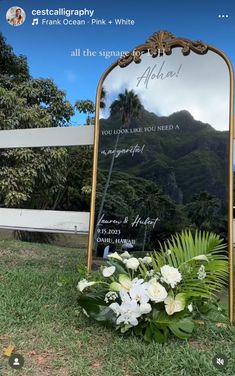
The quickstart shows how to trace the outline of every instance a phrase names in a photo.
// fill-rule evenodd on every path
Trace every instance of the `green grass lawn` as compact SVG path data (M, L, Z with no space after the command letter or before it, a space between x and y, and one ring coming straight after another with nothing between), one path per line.
M22 354L25 359L25 366L21 371L9 369L7 358L0 357L0 375L73 376L203 376L229 375L235 376L235 327L219 328L214 324L198 325L193 337L188 342L172 339L164 346L156 344L148 345L135 338L123 338L116 333L98 325L80 314L76 301L77 294L76 287L79 278L78 265L84 265L84 251L62 247L19 242L12 240L0 240L0 338L1 350L11 344L15 345L15 352ZM219 353L226 354L229 359L229 364L225 372L217 371L212 364L212 358Z

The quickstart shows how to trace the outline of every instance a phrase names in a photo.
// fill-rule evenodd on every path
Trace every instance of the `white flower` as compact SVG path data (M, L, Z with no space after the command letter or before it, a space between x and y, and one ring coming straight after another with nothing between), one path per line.
M178 269L173 267L169 265L165 265L159 270L161 270L162 280L173 288L175 287L177 283L178 283L182 280L182 276Z
M111 258L121 261L122 261L122 259L118 253L116 252L112 253L107 255L109 256L106 257Z
M120 255L122 258L131 258L131 256L129 252L128 251L126 251L124 252Z
M107 304L109 301L113 301L117 299L118 298L118 294L117 293L113 291L109 291L108 294L107 292L104 299Z
M151 312L152 308L150 304L148 303L143 303L145 304L140 304L140 310L141 314L146 314L150 312Z
M124 274L120 274L119 277L119 283L117 282L112 282L109 287L111 291L118 291L118 292L122 290L129 291L132 286L132 281L128 276Z
M138 269L140 263L139 262L137 258L132 257L128 259L126 259L123 261L127 267L128 269L137 270L137 267Z
M84 289L95 284L97 282L90 282L85 279L81 279L83 280L79 281L77 287L80 292L83 292Z
M149 298L147 292L149 285L148 283L144 282L144 280L142 279L135 278L132 282L132 286L129 291L130 297L135 300L141 304L146 304L149 300Z
M137 318L141 317L140 307L136 301L131 299L128 294L127 292L125 298L123 301L120 306L118 303L113 303L109 306L114 312L117 316L118 316L116 321L117 325L122 324L120 323L128 324L132 326L137 326L138 322Z
M190 312L194 311L193 310L193 306L191 302L187 307Z
M104 277L109 277L113 275L116 269L116 268L115 266L111 266L109 267L105 267L102 272L102 273Z
M149 282L149 285L147 290L147 294L150 300L156 302L156 303L161 302L165 300L167 296L167 292L165 288L161 284L157 282L156 278L152 278Z
M143 263L147 264L151 264L152 262L152 258L148 256L145 256L142 260Z
M183 294L177 294L175 297L169 296L165 299L164 304L165 302L165 309L168 315L172 315L176 312L178 312L182 311L185 307L185 298Z
M206 276L205 268L204 265L201 265L200 268L199 268L197 273L198 277L199 280L203 280Z
M116 302L115 303L111 303L109 306L111 310L112 309L116 315L119 315L121 312L121 305Z
M153 277L155 273L154 269L152 269L148 271L147 270L146 275L149 277Z

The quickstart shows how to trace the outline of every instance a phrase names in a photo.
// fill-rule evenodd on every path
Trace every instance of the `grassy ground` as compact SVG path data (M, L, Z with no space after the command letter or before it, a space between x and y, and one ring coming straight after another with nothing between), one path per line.
M26 360L23 370L11 370L8 364L7 358L0 357L0 375L72 376L214 376L223 374L235 376L235 327L219 328L214 325L199 325L192 339L186 342L173 339L165 346L155 344L147 345L133 337L125 339L108 329L103 328L81 315L76 304L76 286L79 276L77 266L84 263L84 252L73 249L59 247L18 242L11 240L0 240L0 340L1 354L4 347L13 344L16 352L22 354ZM229 364L225 372L217 371L212 364L212 358L219 353L226 354L229 359Z

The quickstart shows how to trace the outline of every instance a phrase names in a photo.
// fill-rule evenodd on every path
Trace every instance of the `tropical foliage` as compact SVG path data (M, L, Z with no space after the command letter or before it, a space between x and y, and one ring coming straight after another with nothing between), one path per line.
M66 100L65 93L57 88L54 82L48 79L35 79L30 76L26 58L21 56L17 57L10 46L6 43L4 38L0 33L0 44L1 50L0 61L1 65L0 80L0 129L5 130L35 128L44 128L62 126L66 125L74 111L70 103ZM65 159L67 152L65 148L38 148L36 149L26 148L24 149L7 149L1 151L0 178L0 193L1 203L8 207L22 207L26 201L29 207L31 206L30 201L35 190L40 191L40 199L44 198L42 204L39 208L47 207L48 197L51 195L56 195L64 183L64 171Z
M165 342L171 333L180 339L186 339L191 336L194 328L194 320L214 309L218 319L218 312L225 319L220 307L216 302L216 293L223 289L227 280L228 266L226 257L223 253L226 246L217 234L197 231L194 235L189 231L185 231L165 241L160 247L160 251L138 259L127 252L120 254L116 252L109 255L108 266L102 266L98 278L81 279L78 284L79 294L78 303L82 308L84 313L93 319L110 325L123 333L131 333L141 336L147 341Z
M36 209L88 210L90 193L92 156L92 150L88 147L71 148L59 147L45 147L43 148L29 148L7 149L1 151L0 176L0 201L2 206L9 207L16 207ZM0 129L5 130L36 128L61 127L68 126L71 117L74 113L75 108L67 101L65 93L59 89L53 81L49 79L33 78L30 74L26 57L16 55L10 46L6 42L4 37L0 33L0 45L1 49L0 60L1 69L0 74ZM92 112L95 105L90 101Z
M80 100L76 101L75 105L75 109L76 109L81 113L83 113L87 115L86 121L86 125L90 125L94 123L94 117L92 117L95 111L95 106L94 102L88 99L86 100Z
M0 153L1 158L0 167L0 202L2 207L16 207L32 209L88 210L89 204L91 180L92 152L91 148L85 147L54 147L30 148L2 149ZM66 93L59 89L51 79L43 78L34 78L30 74L27 58L23 56L17 56L11 46L7 44L5 38L0 34L0 129L5 130L58 127L64 127L70 125L70 119L76 110L66 98ZM37 235L21 232L19 237L25 240L35 240L46 239L43 234ZM90 100L92 112L95 106Z

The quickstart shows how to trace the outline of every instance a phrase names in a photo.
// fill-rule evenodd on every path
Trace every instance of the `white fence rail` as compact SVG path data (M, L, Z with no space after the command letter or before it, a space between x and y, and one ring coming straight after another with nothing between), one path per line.
M11 148L30 147L63 146L88 145L92 145L94 137L94 126L72 126L70 127L44 128L27 129L15 130L8 130L0 131L0 148Z
M84 212L60 211L44 210L16 209L0 208L0 229L22 230L26 231L72 233L83 234L88 234L90 213ZM72 126L74 127L54 128L42 128L0 131L0 148L8 148L45 147L68 146L72 146L93 145L94 137L94 126Z
M56 211L46 210L17 209L16 209L0 208L0 229L14 229L28 231L46 232L57 233L70 233L85 234L88 232L89 222L89 213L83 212Z

